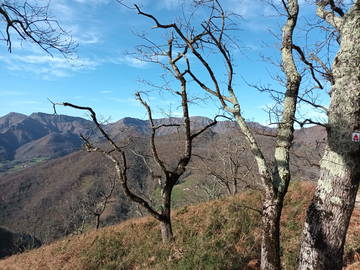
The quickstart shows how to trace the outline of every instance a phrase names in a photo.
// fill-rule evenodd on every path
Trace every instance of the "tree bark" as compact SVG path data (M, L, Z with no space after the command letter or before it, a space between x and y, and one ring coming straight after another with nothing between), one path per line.
M296 25L299 8L297 0L289 0L283 4L289 15L286 22L282 29L282 64L287 80L285 96L283 102L283 109L281 121L279 125L276 146L274 156L275 160L275 164L271 178L272 185L267 187L263 204L262 221L263 231L261 247L261 270L277 270L281 269L280 250L280 222L284 198L287 192L289 183L291 178L290 167L290 148L292 144L294 129L293 127L299 89L301 81L301 76L297 70L294 60L293 53L293 32Z
M360 147L359 143L352 142L352 132L360 130L360 0L356 2L343 18L337 20L337 25L341 35L340 49L333 63L334 84L331 93L331 101L327 134L328 142L324 155L321 161L321 170L317 188L312 201L308 209L304 227L298 270L310 270L314 269L339 270L343 267L343 253L347 230L354 206L360 179Z
M280 254L280 221L282 206L279 202L273 199L274 195L266 197L263 202L262 219L262 228L261 255L261 269L274 270L281 269Z
M211 9L211 16L202 24L203 30L197 35L191 34L190 40L185 32L176 23L170 24L161 24L153 15L142 12L139 7L135 6L139 14L152 19L157 28L172 29L177 36L177 42L184 41L184 51L176 58L171 57L173 40L169 40L169 48L168 55L170 59L170 63L177 79L181 81L183 91L186 95L186 84L185 75L189 75L196 84L205 91L218 98L223 109L233 115L248 143L257 165L262 187L265 194L265 200L263 206L263 237L262 250L266 255L262 257L262 269L280 269L279 226L284 197L290 180L289 161L289 151L293 138L293 129L298 93L301 77L297 70L292 53L293 47L292 38L298 15L298 0L293 0L281 1L288 16L282 32L283 36L282 47L282 66L287 78L287 84L284 98L282 119L279 128L275 153L275 168L271 168L259 146L257 139L241 114L241 107L233 87L233 80L234 72L232 58L224 40L227 17L218 1L211 1L215 5ZM207 61L206 57L202 54L203 42L209 45L214 45L216 50L224 59L227 71L227 95L222 92L222 83L220 84L211 64ZM213 87L209 87L208 83L203 81L192 72L190 61L186 58L187 68L182 74L175 63L190 51L201 64L207 74ZM188 148L188 158L191 153L191 144ZM185 167L179 162L178 169ZM222 26L216 24L219 19ZM210 42L204 41L210 37ZM184 110L184 117L188 112ZM191 134L189 128L187 135Z
M169 219L165 219L167 220L161 221L160 226L161 224L161 230L162 242L165 243L169 243L173 241L174 239L172 228L171 220Z
M167 184L163 187L162 192L162 210L160 223L161 227L161 234L163 243L168 243L173 241L174 239L172 228L171 217L171 195L173 187L174 186L170 181L166 181L170 184Z

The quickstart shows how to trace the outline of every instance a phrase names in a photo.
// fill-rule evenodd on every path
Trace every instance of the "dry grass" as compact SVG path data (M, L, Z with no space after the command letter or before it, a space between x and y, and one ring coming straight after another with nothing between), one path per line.
M161 243L158 223L153 219L149 217L134 219L96 231L92 231L79 236L70 237L35 250L8 258L0 261L0 269L18 270L37 269L67 269L72 270L109 269L258 269L260 235L259 216L256 212L243 208L244 204L253 207L259 207L260 195L256 192L251 191L237 196L181 208L174 212L173 221L176 240L174 244L166 245ZM284 269L294 269L299 245L299 239L306 209L314 189L313 184L306 182L298 182L291 185L285 204L284 214L282 220L282 233L283 259ZM360 212L358 208L353 214L347 240L346 255L346 260L350 265L345 269L349 270L360 269L359 260L359 255L356 251L360 249Z

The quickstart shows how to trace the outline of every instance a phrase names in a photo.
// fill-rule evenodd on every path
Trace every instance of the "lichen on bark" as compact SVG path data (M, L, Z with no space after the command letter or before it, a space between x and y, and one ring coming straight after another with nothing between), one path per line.
M354 206L360 178L360 145L352 142L352 132L360 128L360 70L359 66L360 60L360 1L358 0L345 15L336 19L336 24L329 23L338 28L341 38L340 49L335 58L333 64L334 83L331 93L331 101L327 133L327 143L326 150L322 159L319 182L313 199L309 207L304 228L299 260L299 270L342 270L344 245L348 226ZM328 14L322 18L327 19L333 15Z

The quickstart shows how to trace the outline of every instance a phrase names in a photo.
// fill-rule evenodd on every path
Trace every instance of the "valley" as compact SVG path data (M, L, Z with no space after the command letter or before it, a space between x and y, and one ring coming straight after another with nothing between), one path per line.
M0 118L1 136L16 137L12 160L4 161L14 165L3 171L0 177L0 225L17 232L28 233L47 243L69 234L80 233L94 226L95 219L90 212L101 199L101 192L106 189L113 174L112 166L101 155L81 150L80 134L85 134L102 145L101 136L95 132L90 121L76 117L41 114L33 114L28 117L11 114ZM174 190L173 205L177 207L226 196L226 189L215 181L205 180L210 178L203 160L211 156L208 150L227 145L231 135L238 134L239 144L243 141L241 134L230 121L223 121L197 139L194 150L195 154L188 170ZM318 162L324 131L320 128L314 127L296 131L294 145L294 158L292 162L292 168L295 180L317 180L317 167L310 164ZM147 121L130 118L126 118L104 126L115 140L129 142L129 149L135 149L140 153L146 153L148 149L149 126ZM102 226L113 224L146 213L127 200L119 186L117 186L111 201L102 217ZM131 182L134 189L157 201L157 183L150 181L149 173L141 159L129 152ZM159 130L157 142L163 158L170 164L177 154L177 149L182 149L176 129L172 128ZM274 139L266 135L277 132L255 123L250 123L259 136L264 153L270 157L274 149ZM256 189L256 169L252 168L245 183L239 183L239 188L249 186ZM202 117L192 117L192 129L197 130L209 123L210 119ZM239 158L244 160L239 163L250 164L254 161L246 148ZM178 123L180 119L158 119L156 123ZM34 130L22 122L37 121ZM38 129L43 130L39 136Z

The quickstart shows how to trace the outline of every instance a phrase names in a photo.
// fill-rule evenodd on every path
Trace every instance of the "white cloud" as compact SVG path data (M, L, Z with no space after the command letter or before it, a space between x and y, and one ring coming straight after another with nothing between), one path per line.
M36 105L41 104L41 102L34 100L20 100L18 101L12 102L11 105Z
M100 34L97 32L87 32L89 33L84 33L80 35L76 35L74 36L74 40L80 44L95 44L100 42Z
M0 91L0 96L21 96L25 94L24 92L12 91L6 90L4 91Z
M91 26L91 22L89 22L89 24L86 28L86 29L79 24L80 25L75 25L73 24L67 27L71 34L74 41L79 43L81 45L79 46L86 44L95 44L101 42L102 35L100 31L97 30L96 26Z
M75 10L69 5L62 1L53 1L50 6L52 11L56 17L61 18L62 20L66 19L65 20L73 18L75 14Z
M123 63L128 65L129 66L136 68L146 68L149 64L150 63L141 60L137 58L130 56L123 56L125 57L120 57L116 59L111 61L112 63L116 64Z
M53 77L66 77L71 76L74 71L79 71L94 70L100 63L86 58L82 58L66 59L62 57L52 57L48 55L20 55L15 54L11 55L6 55L8 57L0 56L0 61L3 62L8 70L17 71L23 71L39 75L45 79L50 79Z
M99 92L102 94L109 94L113 92L109 90L108 90L104 90Z
M243 1L235 0L228 0L225 4L225 8L226 8L239 15L240 15L244 18L250 18L263 15L263 11L266 5L265 5L257 0L241 0Z
M92 5L107 4L109 0L59 0L51 2L50 8L51 6L51 12L57 20L58 19L63 28L72 35L73 40L77 42L81 45L99 43L102 37L101 32L97 28L98 23L99 23L96 12L97 8L91 9L87 6L82 7L83 4Z

